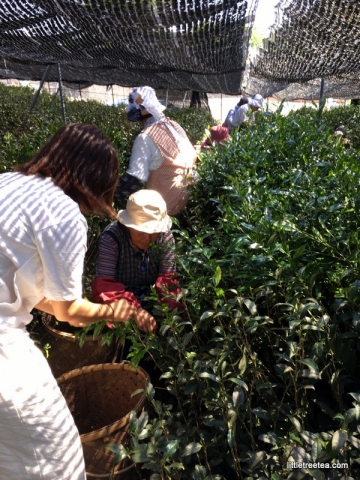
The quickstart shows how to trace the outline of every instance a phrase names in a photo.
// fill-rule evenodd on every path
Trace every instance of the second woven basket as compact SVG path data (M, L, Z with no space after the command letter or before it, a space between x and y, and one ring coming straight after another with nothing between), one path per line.
M130 411L139 412L144 406L146 399L146 387L149 380L148 374L140 367L134 368L124 362L119 364L114 363L88 366L68 372L57 379L60 388L66 400L80 434L84 454L87 477L93 479L120 479L122 473L133 466L128 462L124 462L114 465L112 452L106 448L110 443L127 444L127 432L129 428ZM143 390L132 397L135 391L139 389Z

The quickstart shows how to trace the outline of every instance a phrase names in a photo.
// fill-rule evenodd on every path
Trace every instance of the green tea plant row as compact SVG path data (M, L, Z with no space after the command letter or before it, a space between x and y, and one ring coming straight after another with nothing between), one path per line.
M0 145L0 172L12 168L14 164L25 161L53 134L63 125L61 113L60 98L56 95L50 95L45 90L41 92L31 114L29 112L35 93L30 87L7 86L0 83L0 137L2 141ZM138 125L128 121L126 118L124 106L107 106L96 101L84 100L70 100L65 97L65 106L67 121L92 124L96 125L104 131L118 149L121 162L122 172L126 170L133 140L139 131ZM166 115L180 122L193 144L197 143L203 138L207 125L215 123L210 113L204 110L186 108L166 111Z
M246 131L233 134L231 143L201 157L198 169L200 179L193 189L191 203L177 223L178 266L183 280L186 314L179 316L167 314L156 335L149 339L137 334L138 346L132 353L140 355L142 347L158 366L168 395L163 395L161 387L148 391L153 410L132 420L132 448L117 450L118 458L129 456L152 472L151 479L261 479L310 478L321 479L360 478L360 440L359 307L360 297L358 191L360 168L358 151L344 148L332 135L333 130L315 110L302 110L285 117L279 113L259 115L256 124ZM311 467L293 469L294 462Z

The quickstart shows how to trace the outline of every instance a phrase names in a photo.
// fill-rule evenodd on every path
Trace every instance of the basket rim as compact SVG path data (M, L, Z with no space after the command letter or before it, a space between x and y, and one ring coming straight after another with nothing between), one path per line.
M144 403L146 398L146 385L150 382L150 378L147 372L139 366L137 367L133 367L127 362L124 361L120 363L106 363L81 367L65 373L56 379L59 385L60 384L71 378L96 371L109 370L125 370L139 373L145 381L144 392L143 391L139 400L132 410L138 412ZM112 423L94 431L80 435L81 441L85 443L102 438L109 435L127 424L130 416L130 412L120 419Z
M55 337L68 340L74 342L78 342L74 333L64 332L50 325L50 321L54 319L58 322L66 323L68 322L63 322L57 319L54 315L49 314L45 315L47 316L43 315L41 320L43 325L47 331ZM86 335L85 340L86 341L95 341L99 340L99 337L95 338L90 334L91 335Z

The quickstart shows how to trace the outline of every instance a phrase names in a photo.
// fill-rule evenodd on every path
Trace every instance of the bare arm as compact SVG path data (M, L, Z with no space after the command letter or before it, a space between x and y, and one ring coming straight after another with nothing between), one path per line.
M136 308L124 299L108 304L101 304L93 303L84 299L79 299L71 301L55 301L44 298L34 307L40 310L53 315L60 321L65 321L76 327L85 327L87 324L102 320L111 320L117 322L126 322L132 318L136 319Z
M75 327L84 327L90 323L103 320L109 320L117 322L125 322L133 318L140 330L150 333L156 329L156 322L153 316L141 308L137 310L135 306L131 305L127 300L123 299L118 300L109 304L98 304L82 299L71 301L55 301L44 298L34 307L40 310L53 315L60 321L65 321Z

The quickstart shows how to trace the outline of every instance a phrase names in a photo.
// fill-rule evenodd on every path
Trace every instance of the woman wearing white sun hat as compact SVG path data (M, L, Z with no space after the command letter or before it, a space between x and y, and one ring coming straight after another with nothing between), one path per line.
M118 221L111 223L103 232L100 241L96 266L96 277L92 283L92 292L94 300L105 303L119 299L125 299L136 307L145 316L150 314L145 310L151 306L146 298L151 292L151 286L154 286L161 303L166 303L171 310L177 308L181 310L182 306L175 298L181 291L176 275L175 252L175 241L170 229L173 222L167 213L166 203L160 194L154 190L142 189L130 195L125 210L121 210L118 215Z

